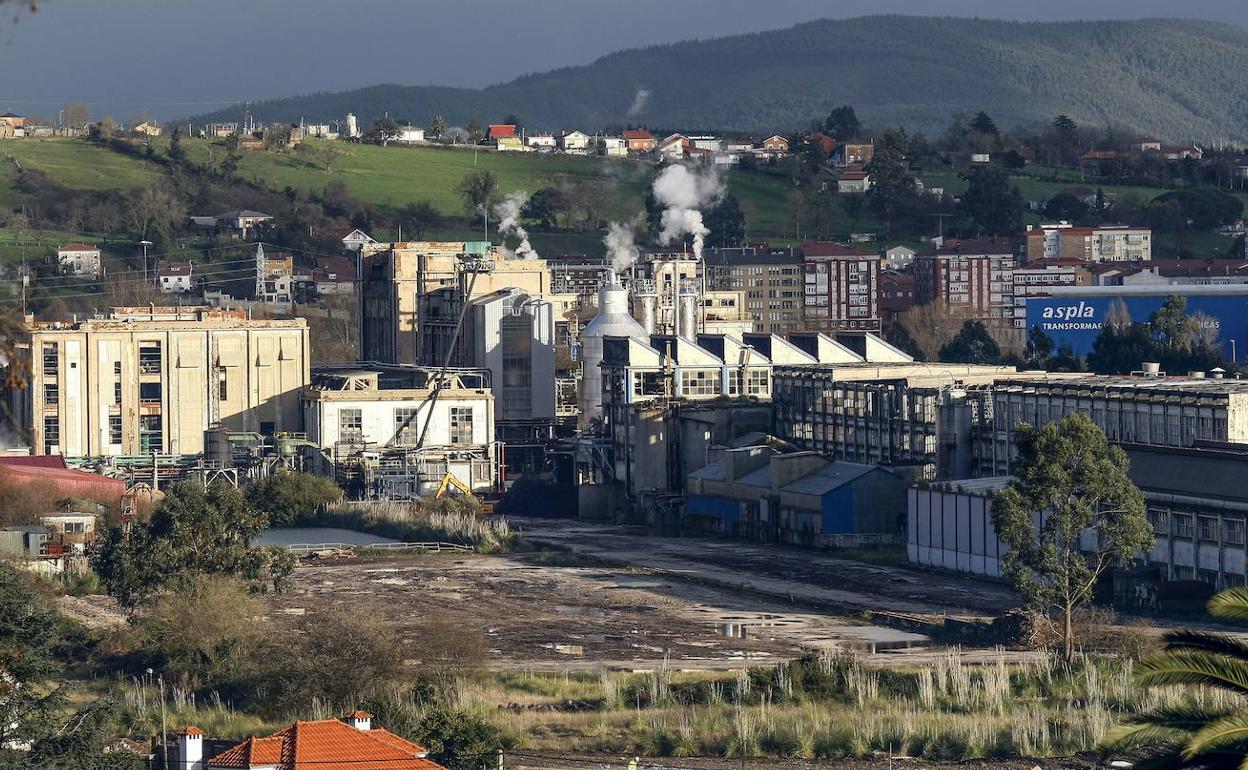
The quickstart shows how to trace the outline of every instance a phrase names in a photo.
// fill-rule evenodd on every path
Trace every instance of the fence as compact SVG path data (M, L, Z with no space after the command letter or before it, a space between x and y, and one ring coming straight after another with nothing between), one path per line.
M473 547L462 544L443 542L381 542L365 544L342 543L290 544L282 547L296 554L306 554L323 551L350 550L425 551L437 553L444 551L467 553L473 553Z

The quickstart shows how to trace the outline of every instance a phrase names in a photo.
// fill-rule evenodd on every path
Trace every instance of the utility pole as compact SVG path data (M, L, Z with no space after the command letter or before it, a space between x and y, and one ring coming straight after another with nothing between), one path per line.
M141 241L139 245L141 245L143 249L143 266L144 278L150 280L151 276L149 273L148 258L148 247L154 244L146 239Z

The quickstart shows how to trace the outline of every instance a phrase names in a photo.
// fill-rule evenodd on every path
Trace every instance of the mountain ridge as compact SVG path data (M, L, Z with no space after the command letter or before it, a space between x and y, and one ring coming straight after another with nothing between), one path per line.
M1248 70L1248 29L1218 22L1156 18L1125 21L1035 22L889 15L805 22L785 29L627 49L606 54L590 63L529 74L480 89L385 84L333 93L320 93L253 103L250 111L259 121L336 119L352 110L364 124L385 113L425 126L438 113L456 126L474 118L484 123L515 113L530 129L585 130L628 124L750 132L786 131L806 125L839 104L850 103L868 125L894 124L931 133L943 130L953 113L990 112L1001 127L1012 127L1067 114L1080 123L1122 125L1170 140L1248 137L1248 82L1235 74ZM196 117L197 121L239 119L240 106ZM650 92L645 111L631 115L628 110L642 90Z

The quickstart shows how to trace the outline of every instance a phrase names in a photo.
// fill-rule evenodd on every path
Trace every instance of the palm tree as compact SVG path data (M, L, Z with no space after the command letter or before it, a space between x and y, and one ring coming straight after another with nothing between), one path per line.
M1147 756L1133 766L1139 770L1156 770L1176 768L1200 768L1208 770L1248 770L1248 700L1232 705L1203 705L1208 699L1199 702L1164 706L1132 717L1108 736L1101 746L1104 751L1144 750ZM1228 635L1198 631L1174 631L1166 634L1164 651L1140 665L1138 680L1142 686L1193 685L1225 691L1238 696L1248 696L1248 643ZM1248 588L1232 588L1214 596L1208 604L1209 613L1218 618L1241 620L1248 619Z

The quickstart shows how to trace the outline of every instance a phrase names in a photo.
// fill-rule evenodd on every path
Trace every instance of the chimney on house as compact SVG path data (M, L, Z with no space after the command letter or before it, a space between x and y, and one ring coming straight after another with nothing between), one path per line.
M203 731L193 726L189 726L177 732L178 761L177 770L203 770L204 766L203 749Z
M350 714L346 717L346 723L360 731L367 731L371 730L371 721L374 715L364 711L357 711Z

